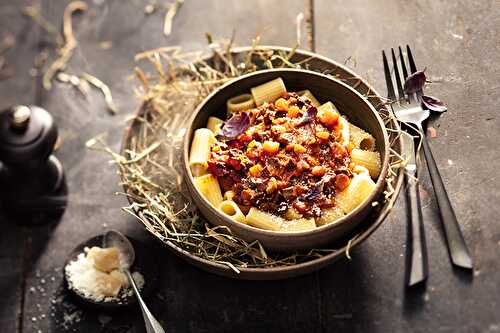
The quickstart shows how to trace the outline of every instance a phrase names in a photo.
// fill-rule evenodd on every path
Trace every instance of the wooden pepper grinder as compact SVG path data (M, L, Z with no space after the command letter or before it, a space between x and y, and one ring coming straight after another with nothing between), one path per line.
M45 110L36 106L17 105L1 112L0 113L0 194L3 208L9 215L22 216L24 221L28 223L40 223L47 217L47 213L51 214L64 211L66 204L66 188L63 169L58 159L52 154L58 135L57 128L51 115ZM33 217L26 220L26 216Z

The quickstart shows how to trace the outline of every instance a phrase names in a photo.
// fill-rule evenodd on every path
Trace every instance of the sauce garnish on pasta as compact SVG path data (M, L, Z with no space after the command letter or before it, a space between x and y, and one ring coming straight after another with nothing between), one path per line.
M265 103L257 107L235 114L223 124L222 129L218 132L217 139L212 145L208 159L208 172L216 176L223 191L234 191L233 200L241 206L250 206L282 217L291 207L305 217L320 217L324 209L335 207L335 194L347 188L353 176L354 165L351 161L352 144L343 142L342 129L346 124L335 109L316 108L308 97L288 92L273 102Z

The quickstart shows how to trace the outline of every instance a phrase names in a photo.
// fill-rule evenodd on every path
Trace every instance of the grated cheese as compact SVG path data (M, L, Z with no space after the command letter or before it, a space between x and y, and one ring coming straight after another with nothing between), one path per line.
M102 301L106 302L117 301L126 297L133 295L133 291L125 274L119 270L121 268L113 262L117 257L114 250L101 249L96 246L91 249L85 248L83 252L78 255L77 259L72 261L65 267L65 271L69 287L87 299L98 302ZM142 274L138 272L133 272L132 276L139 290L144 286L145 282ZM105 264L107 258L112 260Z

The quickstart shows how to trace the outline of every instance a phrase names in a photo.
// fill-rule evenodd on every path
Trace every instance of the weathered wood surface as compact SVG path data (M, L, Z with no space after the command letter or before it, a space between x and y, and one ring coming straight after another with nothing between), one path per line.
M428 67L426 72L433 83L428 85L427 94L439 97L448 104L448 111L429 125L437 129L437 137L429 140L465 237L475 260L475 273L471 276L451 268L431 184L427 174L422 175L424 216L429 254L430 277L426 292L420 295L404 295L402 283L404 262L405 228L403 214L395 214L371 237L359 249L353 260L364 257L367 265L358 274L358 287L366 292L357 293L353 313L353 326L367 331L452 331L475 332L494 331L500 329L498 313L488 307L497 302L500 276L497 272L500 249L500 232L497 221L500 179L496 177L500 152L495 146L500 137L500 121L498 114L500 64L497 60L500 49L500 1L450 1L408 2L392 0L351 2L316 0L316 14L317 52L341 61L352 57L346 62L359 73L370 78L378 91L386 92L380 50L410 44L418 67ZM335 325L329 316L326 323Z
M85 149L87 139L108 131L108 142L117 150L126 119L137 105L128 77L134 65L133 56L138 52L160 46L179 45L190 51L205 47L205 32L228 37L236 27L236 44L245 45L259 32L263 43L291 46L296 40L295 18L305 7L302 0L279 2L258 0L231 2L187 0L174 20L172 36L162 35L163 12L146 17L142 13L144 4L138 0L89 1L89 12L75 18L74 23L79 46L68 68L68 72L78 74L84 71L95 74L110 86L120 111L116 116L108 115L100 92L93 91L87 101L69 86L59 83L49 92L42 90L39 79L31 77L28 70L47 37L40 28L19 14L21 6L39 3L45 16L59 28L66 1L0 1L0 33L13 32L18 43L5 56L18 70L13 78L0 82L0 108L16 103L38 103L54 113L64 142L57 152L66 169L69 191L69 205L59 224L33 228L15 227L14 222L0 216L4 230L0 235L0 325L2 332L144 332L139 309L112 314L80 308L62 290L62 268L67 253L78 243L109 228L116 228L157 248L162 271L162 281L157 293L147 301L169 332L244 332L288 330L292 332L369 331L453 331L474 332L500 330L500 322L495 307L499 292L498 262L500 229L497 223L500 180L496 178L495 168L498 164L499 119L496 113L500 99L498 81L500 66L498 62L500 9L497 1L452 1L409 4L393 0L352 2L315 0L316 51L339 61L346 61L350 67L371 79L379 91L385 91L380 60L380 49L408 43L413 46L418 66L427 66L430 77L435 83L428 90L447 102L451 110L433 123L439 134L431 143L466 237L476 260L476 271L471 276L450 268L429 180L424 174L424 201L431 274L427 290L407 294L403 288L405 231L404 200L399 200L394 212L376 233L353 253L353 262L342 261L315 274L279 282L250 282L229 280L196 269L157 246L134 219L119 210L126 200L113 194L120 189L115 169L107 164L108 156ZM112 41L112 48L105 50L99 46L101 41Z

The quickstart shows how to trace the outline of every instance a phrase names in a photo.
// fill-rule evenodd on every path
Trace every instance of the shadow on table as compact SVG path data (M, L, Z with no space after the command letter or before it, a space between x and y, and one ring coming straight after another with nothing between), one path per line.
M66 182L64 180L58 192L44 198L36 204L41 206L37 206L34 211L24 210L12 210L4 204L0 206L0 220L2 223L2 231L7 240L5 246L9 246L17 248L20 254L16 259L16 267L19 271L19 283L23 283L30 275L35 264L43 253L53 232L63 217L66 208L68 191Z
M52 298L52 304L49 315L49 331L54 333L63 332L88 332L139 333L146 333L139 308L137 307L125 308L118 311L105 311L83 305L77 301L75 297L67 289L63 281L55 292Z
M165 325L166 330L178 332L279 332L284 330L288 332L318 332L332 330L347 331L353 326L352 297L363 297L364 291L360 274L356 273L363 268L363 260L357 257L356 263L341 260L319 272L286 280L270 281L246 281L227 278L208 273L191 266L182 260L170 254L161 255L160 261L164 263L161 286L151 301L151 309Z

